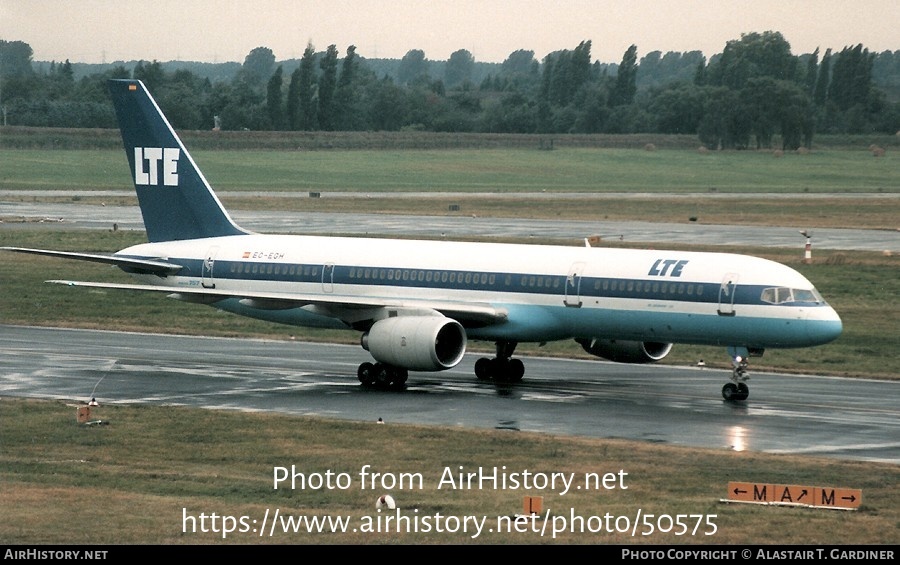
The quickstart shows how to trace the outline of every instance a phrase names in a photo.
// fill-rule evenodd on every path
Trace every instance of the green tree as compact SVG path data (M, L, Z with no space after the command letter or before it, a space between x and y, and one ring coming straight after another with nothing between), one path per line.
M301 71L299 65L291 74L285 102L285 114L288 130L298 130L300 106L300 77Z
M782 150L795 150L803 146L810 147L812 140L814 119L811 99L805 90L799 85L792 81L775 81L775 89L773 95L775 110L773 114L777 122L782 138Z
M501 73L509 75L531 75L537 70L538 64L534 57L534 51L521 49L513 52L505 59L501 65Z
M709 83L708 69L708 64L704 56L697 64L694 74L693 83L698 86L703 86Z
M807 60L805 79L805 88L811 99L814 98L818 74L818 64L819 48L816 48L814 52L810 54Z
M214 125L213 112L209 109L208 99L212 88L208 81L200 78L187 69L179 69L173 72L163 71L159 79L161 81L154 94L160 106L166 114L173 126L182 129L211 129Z
M358 130L361 125L356 106L358 83L357 78L359 63L356 53L356 47L352 45L348 47L342 63L340 76L337 84L335 96L335 129L342 130Z
M321 74L318 83L318 117L320 130L330 131L334 129L335 121L335 108L334 99L337 81L337 65L338 53L335 45L330 45L320 63Z
M769 76L750 78L740 93L742 105L752 133L756 139L756 149L770 148L782 114L779 85L785 81L777 81Z
M4 79L12 77L18 77L33 74L33 69L32 64L33 50L29 44L22 41L8 41L0 39L0 78Z
M284 117L283 94L282 90L283 86L283 67L279 65L268 81L266 102L268 114L272 130L282 130L284 126Z
M536 123L538 133L547 133L552 132L552 112L551 91L554 62L554 58L549 55L545 57L538 96Z
M710 149L742 149L748 146L751 129L751 124L745 112L738 92L724 87L704 87L706 94L705 98L706 106L703 112L703 116L698 125L698 135L702 144Z
M575 97L578 90L591 79L591 41L582 41L573 51L564 50L549 54L545 57L543 70L542 87L546 91L541 93L558 112L560 107L569 105Z
M465 82L471 80L475 64L475 60L473 55L467 50L461 49L452 53L445 67L444 81L446 88L452 89Z
M142 81L147 88L152 94L160 91L166 83L166 75L161 63L154 60L153 62L147 63L143 61L139 61L136 65L133 71L133 78Z
M721 56L709 71L710 84L723 86L737 90L741 90L749 79L766 76L779 80L794 80L796 77L797 59L791 55L790 45L780 33L768 31L761 34L757 33L742 34L740 40L728 41Z
M238 73L238 80L253 88L257 88L261 89L274 72L275 64L275 56L271 49L264 47L257 47L250 51L250 53L246 56L242 66Z
M827 49L821 60L818 70L816 81L816 85L814 93L814 102L816 106L820 107L824 105L828 97L831 77L831 49Z
M509 92L498 101L490 105L484 111L480 128L482 131L500 133L532 133L536 131L536 109L534 103L519 92Z
M519 92L528 97L532 97L538 93L541 77L541 66L534 57L534 52L529 50L517 50L510 54L502 64L496 76L488 78L483 85L482 90L491 90L501 92Z
M652 119L655 123L654 131L667 134L693 134L697 133L698 126L703 116L706 95L703 88L693 84L685 83L672 83L662 88L655 89L650 92L647 107Z
M570 81L573 93L589 81L591 77L591 51L592 43L589 39L580 43L572 52L571 66L568 71L571 77Z
M419 81L428 76L428 67L423 50L414 49L407 52L401 60L397 72L397 80L400 85L407 85Z
M871 74L874 58L860 43L853 47L846 47L836 55L833 63L831 83L829 91L829 97L837 106L841 110L845 111L856 105L866 105L872 86Z
M232 82L227 103L222 109L220 116L227 129L266 130L270 127L266 109L265 92L248 81L239 79Z
M305 49L299 66L292 74L291 84L289 88L289 109L289 118L291 122L291 129L310 131L318 128L317 111L316 88L317 83L315 61L315 48L310 42Z
M62 64L51 63L50 71L45 80L47 98L55 100L62 99L70 99L74 91L75 84L74 73L71 64L68 59Z
M575 103L581 110L577 116L574 126L574 131L580 133L600 133L606 130L609 125L611 113L609 106L607 89L595 86L592 88L585 88L581 90L582 97Z
M571 98L572 94L571 52L567 50L563 50L553 54L550 54L545 58L544 73L548 75L548 99L552 107L567 105Z
M175 127L181 129L211 129L215 122L207 116L211 115L202 100L202 93L198 87L187 81L181 80L170 80L162 91L158 102L165 112L171 124Z
M369 108L369 122L375 131L396 131L402 127L406 114L407 103L405 93L401 88L394 84L390 78L386 77L373 85L371 96L372 103Z
M632 104L637 90L636 84L637 70L637 46L631 45L626 51L618 68L615 84L612 95L610 99L610 105L614 106Z

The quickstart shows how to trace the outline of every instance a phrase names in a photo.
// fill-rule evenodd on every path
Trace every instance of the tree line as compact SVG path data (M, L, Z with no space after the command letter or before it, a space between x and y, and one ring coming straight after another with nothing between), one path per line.
M300 59L278 62L271 48L255 47L240 65L230 64L231 76L214 78L184 66L140 61L129 68L121 63L75 79L75 66L68 61L35 68L30 47L25 42L0 40L0 108L4 125L92 128L116 127L104 82L110 78L142 79L177 129L197 129L315 131L420 131L518 133L651 133L696 135L703 145L712 149L774 148L793 149L811 145L815 133L894 133L900 130L900 51L875 54L860 45L796 56L780 32L747 33L727 43L723 51L707 60L700 52L672 53L650 52L639 60L636 46L629 47L618 64L602 64L591 57L591 41L549 54L539 61L530 50L514 50L502 64L477 63L468 50L456 50L447 61L429 61L422 50L411 50L400 60L367 60L350 45L341 56L334 44L319 52L309 43ZM884 87L874 86L876 73Z

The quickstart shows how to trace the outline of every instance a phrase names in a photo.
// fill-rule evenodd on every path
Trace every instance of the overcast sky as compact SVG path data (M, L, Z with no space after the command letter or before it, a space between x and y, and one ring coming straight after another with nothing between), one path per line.
M591 40L593 59L616 64L631 44L637 45L639 58L652 51L701 51L708 57L722 51L727 41L739 39L743 32L781 31L795 55L861 44L871 52L900 50L900 0L443 0L250 0L0 0L0 39L26 42L33 48L35 61L110 62L141 59L151 61L188 60L213 62L242 61L251 50L261 46L271 48L278 60L301 57L308 42L320 52L333 43L342 57L348 46L355 45L357 54L369 58L401 58L411 49L422 49L429 60L446 60L456 50L467 49L478 62L500 62L517 49L533 50L538 60L555 50L572 49L585 40Z

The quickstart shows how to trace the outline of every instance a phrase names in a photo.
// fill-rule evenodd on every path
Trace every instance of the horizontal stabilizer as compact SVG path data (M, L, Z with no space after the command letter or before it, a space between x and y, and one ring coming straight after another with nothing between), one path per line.
M0 247L0 249L8 251L41 255L107 264L138 271L164 275L174 274L183 269L181 265L158 260L131 258L117 255L59 251L13 247Z

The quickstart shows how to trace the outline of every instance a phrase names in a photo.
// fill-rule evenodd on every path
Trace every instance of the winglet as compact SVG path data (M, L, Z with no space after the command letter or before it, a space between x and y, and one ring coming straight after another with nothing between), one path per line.
M245 234L249 233L234 223L166 118L142 82L137 80L109 80L109 87L149 241L154 242Z

